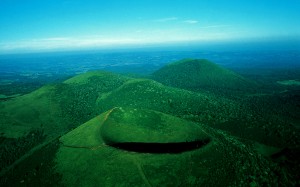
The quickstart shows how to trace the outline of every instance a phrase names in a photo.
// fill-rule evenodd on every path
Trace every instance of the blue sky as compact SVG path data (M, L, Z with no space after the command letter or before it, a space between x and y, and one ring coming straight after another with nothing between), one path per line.
M215 42L287 40L300 39L300 0L0 0L0 53L47 50L77 49L86 48L101 48L154 45L183 43L211 43Z

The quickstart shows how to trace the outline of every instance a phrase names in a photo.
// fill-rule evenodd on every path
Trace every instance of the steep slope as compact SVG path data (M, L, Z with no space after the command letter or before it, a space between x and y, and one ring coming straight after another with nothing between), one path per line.
M27 152L41 144L61 135L82 124L101 113L95 106L96 101L99 95L108 92L117 88L130 78L115 74L104 72L91 72L71 78L63 83L53 85L45 86L29 94L4 102L0 102L0 146L1 150L0 155L0 164L1 168L0 175L8 168L18 162Z
M275 168L270 162L245 145L234 138L203 125L190 122L168 115L150 110L143 110L128 108L114 108L82 125L60 138L62 144L56 155L57 170L62 177L63 186L120 186L124 185L133 186L230 186L258 185L265 183L272 185L276 184L282 173ZM191 149L182 149L189 148L193 139L204 140L210 140L198 144ZM176 143L176 151L180 150L180 154L172 154ZM146 134L153 134L152 138ZM110 143L112 138L115 144Z
M65 129L60 124L62 119L59 118L60 108L57 103L53 100L53 96L56 89L56 85L49 85L41 88L31 93L5 102L1 102L0 113L0 127L2 135L3 136L11 138L16 138L21 137L27 134L32 130L39 128L43 128L46 132L47 130L50 134L57 130L59 131Z
M76 76L62 83L58 84L45 86L29 94L4 102L0 102L0 127L2 136L13 138L22 137L32 130L38 128L42 128L46 134L56 134L68 129L71 127L75 127L85 122L98 114L98 113L93 116L95 102L99 95L116 89L129 79L120 75L104 72L90 72L85 74Z
M128 172L128 178L135 184L165 184L148 178L148 176L158 178L171 169L175 176L184 170L191 171L191 179L183 175L173 183L177 184L181 181L186 184L202 185L199 176L205 175L203 180L214 186L222 182L214 180L219 177L225 184L234 185L225 178L239 178L242 173L239 168L248 168L245 173L253 173L252 177L242 176L241 181L233 181L242 185L246 181L260 182L275 176L271 173L265 175L255 170L272 171L270 160L264 160L255 150L268 156L275 156L279 159L284 158L286 153L290 153L293 149L281 147L289 142L296 141L297 131L291 131L292 133L283 133L282 126L286 127L285 119L275 113L276 118L272 119L264 114L260 108L254 112L242 102L218 96L201 91L195 92L167 86L153 80L128 78L117 74L104 72L90 72L72 78L62 83L43 87L29 94L0 103L0 130L1 134L0 171L0 183L8 180L1 177L10 172L14 181L14 170L9 170L10 166L18 166L22 162L27 167L26 158L35 159L30 150L34 147L43 152L45 144L75 128L76 129L60 140L64 143L58 154L61 172L66 183L74 184L74 168L77 168L83 181L82 185L89 183L88 179L98 181L94 178L102 174L97 171L90 174L90 166L92 172L98 167L102 167L113 175L117 175L117 181L99 177L103 184L119 184L127 175L122 175L129 170L118 171L114 168L118 166L132 169L132 174ZM167 150L182 145L187 146L192 153L181 150L180 155L169 155L164 152L160 155L145 155L136 157L131 154L138 147L140 152L146 152L141 147L153 150L156 146ZM210 126L230 132L236 136L242 138L243 142L256 141L256 145L246 147L234 138L220 131L212 130ZM161 131L149 131L150 127L163 124ZM182 163L197 166L200 170L180 165ZM142 132L148 129L150 136L143 136ZM111 146L103 152L94 151L105 147ZM99 128L99 124L108 127L103 135L105 129ZM122 148L122 155L117 152L116 148ZM124 128L118 128L118 124L125 124ZM201 149L194 150L194 147L200 145ZM252 164L257 162L259 166L255 168ZM27 174L25 171L21 176L26 178ZM280 131L279 135L269 132ZM179 136L178 129L184 133ZM162 161L158 166L152 164ZM94 117L106 111L107 112L95 118ZM171 148L164 144L171 143ZM204 135L202 129L209 134ZM106 161L109 157L113 162ZM127 144L129 140L134 145ZM166 180L172 176L166 175ZM232 174L226 173L227 169ZM199 125L195 121L205 125ZM219 175L225 173L225 177ZM216 148L214 143L219 144ZM70 173L65 175L64 171ZM124 111L119 109L124 107ZM127 135L125 131L130 131ZM124 150L129 151L124 154ZM27 156L19 159L23 155ZM291 135L282 137L286 134ZM188 134L192 136L183 136ZM293 155L297 154L296 150Z
M112 107L133 107L141 109L149 109L171 114L183 118L208 124L213 123L221 123L236 118L241 115L239 109L240 107L238 103L228 99L218 97L204 93L197 93L185 90L165 86L162 84L152 80L146 79L136 79L128 81L118 88L101 96L97 100L97 105L98 111L105 111ZM250 117L250 114L243 114L245 118Z
M254 89L256 85L255 83L248 80L230 70L221 67L207 60L190 59L187 59L171 63L155 72L152 74L153 79L166 85L190 90L194 91L201 89L213 89L236 90L245 90Z

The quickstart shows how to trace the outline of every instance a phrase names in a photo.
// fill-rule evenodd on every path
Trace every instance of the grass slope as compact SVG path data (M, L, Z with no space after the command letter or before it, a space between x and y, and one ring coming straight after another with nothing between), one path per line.
M256 85L255 83L245 78L234 72L217 65L207 60L201 59L187 59L171 63L153 73L152 77L155 80L169 86L187 89L188 90L211 89L220 89L233 90L237 91L255 89Z
M171 186L242 186L251 184L253 186L264 183L272 185L288 182L284 180L280 180L281 172L269 161L249 147L232 137L203 125L189 122L173 116L149 110L143 110L128 108L114 108L104 113L82 125L60 138L62 143L56 156L57 171L62 177L63 185L70 186ZM132 126L138 125L138 128L146 128L153 133L160 133L159 129L162 124L166 128L173 123L177 123L177 128L173 129L172 137L169 141L177 141L190 135L185 135L179 130L184 127L194 126L202 131L203 136L208 136L212 139L208 144L193 150L176 154L166 154L140 153L133 151L126 151L107 145L102 134L106 134L108 130L102 127L109 124L126 126L123 128L128 128ZM119 134L120 131L115 131L113 137L118 141L122 141L130 139L145 141L143 134L136 131L130 134ZM151 140L146 138L146 141L166 141L159 138ZM153 122L149 130L149 126L152 120ZM114 133L111 128L109 134ZM162 120L162 123L155 122ZM201 132L198 136L202 137ZM118 124L114 124L117 120ZM266 170L270 172L265 173Z
M289 163L291 170L289 174L297 175L297 167L299 163L297 159L299 140L299 130L293 127L298 121L291 122L292 118L297 118L299 112L291 112L292 109L297 111L297 105L289 108L284 103L294 102L296 97L292 95L288 97L255 94L251 95L243 91L244 95L238 99L234 99L224 96L198 90L194 92L179 88L175 85L167 86L153 80L146 79L130 78L112 73L95 71L76 76L61 83L45 86L29 94L6 101L0 102L0 119L1 145L3 149L0 155L1 159L1 166L6 167L15 163L20 163L19 157L46 141L64 134L73 129L78 128L72 133L78 133L76 137L87 136L83 139L95 141L89 145L99 146L99 141L93 137L98 133L97 127L91 129L85 124L99 124L105 117L104 113L99 118L94 117L115 107L130 107L140 110L152 110L202 124L229 132L237 137L243 138L243 142L250 142L255 144L242 151L243 145L238 144L237 152L259 152L263 155L274 156L279 160L279 164ZM206 64L205 68L212 67L212 73L207 73L208 77L200 78L206 82L213 81L211 85L219 88L215 89L208 84L204 86L209 90L227 89L232 84L235 90L234 83L221 84L218 74L229 82L233 81L238 85L248 81L236 74L205 61L194 60L185 60L166 67L166 72L160 75L169 74L167 80L181 81L185 80L187 85L193 85L193 81L197 76L191 74L193 78L180 79L176 80L173 76L177 73L183 76L177 66L190 66L186 69L193 70L197 74L197 68L192 67ZM213 169L223 168L222 162L227 162L221 156L226 150L230 152L225 154L233 160L229 162L234 165L234 147L224 148L233 142L239 142L220 131L210 130L218 142L222 144L222 152L208 152L209 158L213 153L220 154L209 164L218 164ZM86 157L82 155L77 155L78 151L87 154L82 150L76 149L74 157L69 155L68 151L73 154L72 150L65 148L63 153L70 156L70 163L65 160L63 162L71 164L75 158ZM110 157L111 149L102 156L95 152L88 153L91 158L98 158L105 159ZM139 168L143 168L144 164L152 167L150 163L142 163L142 165L135 165ZM128 164L123 167L132 168L132 163L127 159ZM220 175L215 173L209 180L213 180ZM81 145L82 139L77 139L76 146ZM144 184L146 174L141 180L141 184ZM170 71L169 66L175 66L174 70ZM117 163L121 163L122 158L118 157ZM161 169L171 167L171 165L165 165ZM155 170L148 170L154 173L146 175L155 175ZM233 177L239 177L233 170ZM225 174L224 168L218 171ZM86 127L89 131L79 130ZM241 161L235 166L240 168ZM248 181L255 181L252 176ZM139 175L143 169L138 169ZM81 158L78 163L83 164ZM287 179L294 180L294 176ZM25 167L26 162L21 160ZM266 163L268 168L271 163ZM290 154L293 158L287 158ZM146 159L145 156L138 159ZM196 184L202 184L199 180ZM75 142L74 138L69 140ZM28 158L33 159L30 154ZM89 166L85 165L87 171ZM249 159L249 163L254 162ZM226 87L217 87L221 85ZM197 180L193 178L188 180ZM280 109L283 105L284 109ZM177 158L182 161L180 157Z
M99 95L117 88L130 78L124 77L116 74L103 72L93 72L75 77L63 83L45 86L29 94L7 101L0 103L0 117L1 147L3 147L0 156L1 160L0 165L4 167L1 168L1 172L11 165L18 162L26 152L41 144L61 135L80 125L99 114L95 106L96 101Z
M165 86L162 84L152 80L146 79L136 79L128 81L118 88L101 96L97 100L97 105L98 111L105 111L113 107L133 107L141 109L151 109L194 121L206 123L219 123L234 119L239 116L239 104L229 99L222 98L207 94L208 93L197 93L185 90Z
M129 79L120 75L106 72L90 72L72 78L62 83L45 86L31 93L5 102L1 102L0 115L0 131L4 137L11 138L16 138L24 136L34 129L42 128L47 135L56 135L79 125L99 114L99 112L95 110L95 104L98 97L102 94L116 89Z

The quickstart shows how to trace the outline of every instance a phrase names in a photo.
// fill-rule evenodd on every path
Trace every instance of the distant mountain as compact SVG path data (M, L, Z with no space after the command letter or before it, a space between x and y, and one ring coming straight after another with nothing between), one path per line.
M226 69L207 60L201 59L186 59L168 64L152 74L153 79L166 85L195 91L201 89L212 89L239 90L247 90L256 88L256 83L253 82L232 71Z

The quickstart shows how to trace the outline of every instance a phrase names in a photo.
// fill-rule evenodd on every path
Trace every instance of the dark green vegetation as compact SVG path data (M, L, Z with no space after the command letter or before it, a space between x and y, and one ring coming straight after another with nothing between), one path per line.
M55 73L57 74L45 73L44 74L38 73L19 73L6 72L1 72L0 77L0 100L7 100L11 98L9 97L14 97L32 92L44 85L46 85L52 83L58 83L68 78L70 78L70 75L66 74L61 74ZM5 71L5 69L2 69L2 71Z
M91 186L99 184L110 186L125 184L129 186L162 186L166 185L181 186L191 185L198 186L277 186L299 186L299 135L300 113L299 86L278 85L274 91L266 90L260 84L205 60L183 60L164 67L153 74L150 79L132 78L118 74L96 71L79 75L60 83L45 86L31 93L1 102L0 113L1 147L5 148L1 155L1 186L32 185L44 185ZM173 149L174 145L185 147L192 146L192 148L172 154L159 149ZM139 146L147 146L141 152ZM50 181L53 177L57 179Z
M238 91L249 91L257 89L258 85L254 82L247 79L234 72L219 66L206 60L185 59L168 65L153 73L153 79L166 85L185 89L193 91L201 90L206 90L217 89L227 91L233 90Z
M42 131L40 130L36 130L29 132L26 136L15 139L13 138L9 138L1 137L1 141L0 150L1 148L0 157L0 166L1 168L5 168L9 166L14 163L15 159L16 160L25 154L33 147L38 146L39 142L43 142L45 140L45 136L44 136Z
M7 172L0 179L1 186L59 186L63 185L60 182L62 178L60 174L52 170L54 169L56 164L54 158L55 160L55 155L58 148L60 144L57 139L48 143L43 146L37 146L39 148L29 153L27 157L23 159L19 159L16 165Z

